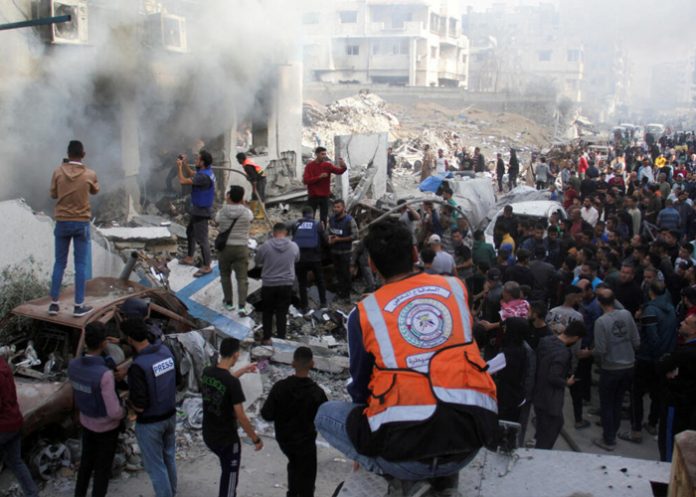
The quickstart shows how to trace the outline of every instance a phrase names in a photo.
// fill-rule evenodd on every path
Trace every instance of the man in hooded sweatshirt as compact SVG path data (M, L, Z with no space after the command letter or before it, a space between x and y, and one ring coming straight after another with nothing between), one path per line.
M273 319L275 315L277 334L278 338L285 339L286 329L286 316L291 302L292 288L295 278L295 264L299 262L300 250L297 244L287 238L288 230L284 223L276 223L273 228L272 236L258 249L255 259L256 265L261 267L263 309L262 313L263 333L263 345L272 345L271 337L272 333Z
M54 231L55 241L55 260L51 284L51 301L48 311L49 315L54 316L60 312L59 296L71 241L74 243L75 295L73 317L81 317L89 313L93 308L84 303L87 272L87 253L89 249L91 213L89 195L96 195L100 189L96 173L82 163L85 153L83 144L79 141L73 140L68 145L68 160L63 162L54 172L51 180L50 191L51 198L56 199L55 216L56 223Z

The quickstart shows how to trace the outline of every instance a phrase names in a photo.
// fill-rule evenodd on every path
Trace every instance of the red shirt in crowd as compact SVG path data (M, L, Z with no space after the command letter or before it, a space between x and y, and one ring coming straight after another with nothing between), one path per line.
M14 378L11 369L4 359L0 356L0 432L5 433L19 431L23 423L23 418L18 405Z
M305 166L303 178L303 183L307 185L308 197L323 197L328 198L330 195L331 173L341 175L348 169L337 167L328 161L320 162L313 160ZM327 173L325 177L321 177L322 173Z
M580 174L584 174L588 168L589 166L587 159L583 156L580 156L578 163L578 173Z

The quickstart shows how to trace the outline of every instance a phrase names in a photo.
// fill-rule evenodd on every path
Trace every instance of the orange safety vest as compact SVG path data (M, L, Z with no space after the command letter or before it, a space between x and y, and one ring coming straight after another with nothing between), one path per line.
M376 358L369 387L371 393L365 412L371 431L375 432L386 423L425 421L434 414L439 403L447 403L482 408L497 416L496 388L472 335L472 318L467 303L467 291L459 278L430 275L423 273L383 287L360 302L358 306L365 350Z
M249 165L254 167L257 174L261 176L266 176L262 167L254 163L248 158L243 161L242 166L244 166Z

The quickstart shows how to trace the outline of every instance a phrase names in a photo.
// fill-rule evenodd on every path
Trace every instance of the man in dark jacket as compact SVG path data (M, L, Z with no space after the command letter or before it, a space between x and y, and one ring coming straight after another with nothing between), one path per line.
M319 406L328 400L324 391L308 376L314 364L312 351L307 347L299 347L294 351L292 364L296 374L274 384L261 410L261 415L265 420L274 422L276 438L281 449L288 459L288 497L314 497L314 491L317 466L316 437L317 433L314 424L314 419Z
M14 378L11 370L4 358L0 355L0 456L3 462L13 473L18 481L23 492L26 497L38 497L38 490L29 470L21 458L21 446L22 438L20 432L23 422L23 418L18 405Z
M317 286L321 308L327 307L325 282L321 264L321 250L325 237L325 231L321 223L313 219L314 212L311 206L305 206L302 211L303 217L294 224L293 231L293 240L300 250L300 259L296 266L296 270L300 296L301 307L303 312L308 312L308 287L307 274L312 271Z
M551 450L563 426L563 408L566 386L572 386L576 379L570 375L572 353L570 348L585 335L585 327L581 321L571 321L565 329L558 335L552 335L542 338L537 349L537 363L535 387L533 400L536 416L536 448Z
M506 205L503 211L503 215L497 218L494 227L494 233L497 233L494 241L497 249L500 245L504 233L508 233L515 239L518 235L518 219L513 213L513 207L510 205Z
M676 343L677 331L677 319L675 310L666 291L664 283L656 280L652 282L649 288L649 300L643 308L640 321L640 346L636 354L636 359L631 398L631 433L619 433L619 438L632 442L638 443L642 442L643 414L643 398L646 393L650 394L651 402L646 431L653 436L657 431L657 426L659 419L661 399L660 382L656 368L658 360L664 355L672 352Z
M671 462L674 436L682 431L696 429L696 315L686 316L680 327L679 334L684 341L678 345L673 353L662 358L658 363L658 371L665 389L665 405L660 421L658 440L661 461Z

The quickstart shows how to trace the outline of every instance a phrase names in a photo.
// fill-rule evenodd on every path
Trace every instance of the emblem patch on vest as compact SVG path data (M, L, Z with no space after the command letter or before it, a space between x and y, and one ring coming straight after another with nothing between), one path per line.
M170 371L174 370L174 363L173 359L169 358L152 365L153 372L155 377L158 377Z
M434 299L416 299L405 306L400 312L398 318L398 327L403 338L410 344L416 347L426 349L436 347L446 342L452 334L452 317L450 312L444 304Z

